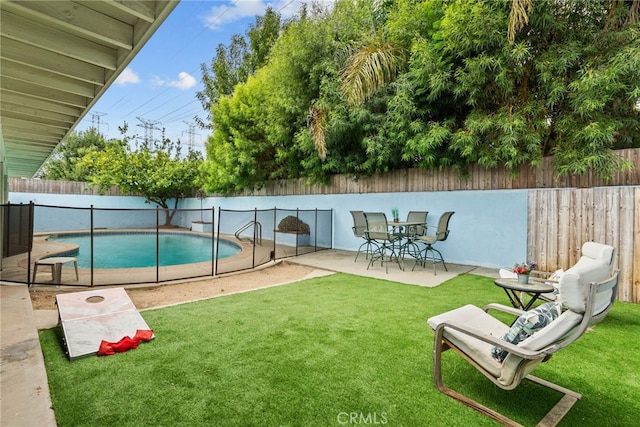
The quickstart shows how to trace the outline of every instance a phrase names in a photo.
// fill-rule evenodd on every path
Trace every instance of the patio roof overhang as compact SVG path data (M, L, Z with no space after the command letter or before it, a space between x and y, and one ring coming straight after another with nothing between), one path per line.
M5 167L9 177L33 177L57 145L76 126L129 63L176 6L180 0L111 1L95 0L69 1L29 1L1 0L0 8L0 162L4 159Z

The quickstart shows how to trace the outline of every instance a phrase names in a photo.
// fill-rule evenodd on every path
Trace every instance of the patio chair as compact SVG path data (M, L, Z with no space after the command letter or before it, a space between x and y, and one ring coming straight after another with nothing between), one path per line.
M490 304L481 309L471 304L430 318L428 323L434 331L433 360L435 385L440 391L474 409L506 425L519 426L517 422L445 386L442 377L442 352L451 348L496 385L505 390L513 390L525 379L560 392L563 396L538 425L556 426L581 396L581 394L530 374L540 363L548 361L557 351L568 346L582 336L590 326L603 320L613 305L617 295L618 277L619 271L605 281L596 282L605 270L602 265L574 266L563 275L559 294L561 302L548 302L528 312L499 304ZM511 328L488 313L491 309L519 316ZM529 399L526 404L535 404L535 399Z
M424 267L428 261L433 264L434 276L436 273L436 264L441 262L443 265L446 271L448 271L444 260L440 251L439 251L432 246L439 241L445 241L449 234L449 223L451 216L456 212L450 211L444 213L440 216L435 234L429 235L427 229L427 234L422 236L417 236L416 243L420 242L425 244L425 248L420 251L420 256L416 260L412 269L412 271L419 262Z
M359 238L363 238L365 242L361 244L357 251L356 256L353 262L356 262L361 251L364 246L367 260L372 251L371 247L376 243L369 239L365 232L367 227L366 220L363 211L350 211L353 219L353 226L352 228L354 236Z
M368 269L379 259L385 267L388 274L388 262L395 260L401 269L403 269L402 259L396 249L396 243L400 241L401 237L390 232L388 222L384 213L365 212L364 215L366 220L367 226L365 233L369 239L375 243L376 249L372 252L367 269Z
M427 229L427 223L428 211L410 211L407 215L406 223L420 223L420 225L409 225L404 228L401 233L401 237L406 238L406 242L402 245L402 257L407 254L415 258L420 258L420 246L415 241L420 236L424 236Z

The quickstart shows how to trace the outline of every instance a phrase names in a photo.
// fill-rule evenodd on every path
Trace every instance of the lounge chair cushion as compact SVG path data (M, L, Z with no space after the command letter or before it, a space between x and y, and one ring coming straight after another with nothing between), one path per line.
M600 260L611 266L613 259L614 249L612 246L593 242L585 242L581 249L581 255L596 260Z
M500 339L513 344L518 344L548 325L554 320L560 316L561 312L561 304L557 302L547 302L534 309L527 312L518 317L514 323L507 332ZM492 356L499 361L503 361L508 353L502 348L498 346L494 346L491 350Z
M577 313L570 311L565 311L547 327L540 330L528 338L520 342L518 346L524 349L535 351L541 350L567 337L581 321L583 316ZM502 363L501 375L497 378L499 382L504 385L516 384L518 380L516 376L519 366L523 363L523 359L519 356L509 353ZM526 362L528 365L521 374L524 376L534 370L537 365L542 361L542 358L530 360Z
M565 272L559 283L559 297L563 304L569 309L578 313L584 313L587 298L587 294L589 289L587 285L592 282L600 282L609 278L610 270L610 266L605 262L601 260L596 260L585 257L581 257L579 261L572 267ZM594 304L594 315L603 311L609 304L611 300L611 290L597 295Z
M516 355L509 353L502 363L492 357L491 352L493 345L452 329L446 328L443 336L505 386L516 385L518 381L516 373L523 362L527 364L523 376L532 371L543 360L545 356L527 361ZM454 322L466 330L476 330L497 338L505 335L510 327L474 305L466 305L457 309L429 318L428 323L434 331L442 322ZM556 342L566 336L580 323L582 316L576 313L565 311L548 327L544 328L517 345L528 350L540 350Z
M434 331L441 323L448 322L453 322L467 329L474 329L493 336L497 338L505 334L509 327L503 323L476 306L469 304L442 314L429 318L427 322ZM496 377L500 376L501 364L492 358L490 353L492 344L469 336L469 335L447 328L444 333L444 337L463 352L468 355L486 370Z
M584 313L588 290L586 285L592 282L598 282L603 281L609 278L615 250L612 246L593 242L585 242L582 246L581 251L582 255L576 264L567 270L560 279L557 287L559 300L569 309L579 313ZM612 296L611 291L598 294L594 303L594 315L600 313L609 305Z

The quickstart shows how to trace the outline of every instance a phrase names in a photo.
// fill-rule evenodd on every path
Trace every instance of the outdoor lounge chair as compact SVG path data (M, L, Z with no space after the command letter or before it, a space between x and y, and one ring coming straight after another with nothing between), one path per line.
M582 395L530 374L540 363L548 361L554 353L576 341L592 325L604 319L616 299L619 271L603 282L602 275L609 271L607 263L598 262L574 266L562 275L558 301L546 303L528 312L497 304L490 304L481 309L471 304L430 318L427 322L435 332L433 351L434 381L439 391L506 425L518 426L517 422L445 386L442 379L442 352L451 348L499 387L508 391L516 388L524 378L562 393L563 397L546 415L538 425L552 426L557 424ZM502 311L519 317L511 328L488 313L490 309ZM547 309L557 310L557 319L545 314ZM531 327L535 330L529 337L521 332ZM526 403L534 405L535 399ZM564 307L564 311L560 314L560 307ZM512 339L515 335L522 340Z

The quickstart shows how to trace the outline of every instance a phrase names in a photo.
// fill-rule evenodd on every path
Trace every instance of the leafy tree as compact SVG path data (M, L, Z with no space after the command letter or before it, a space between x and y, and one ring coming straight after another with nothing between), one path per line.
M207 143L207 160L204 169L208 179L201 184L206 190L223 192L252 187L261 181L302 175L302 152L295 142L295 134L301 129L306 129L306 119L312 101L318 97L319 86L324 72L324 64L331 55L330 47L331 41L327 36L324 22L320 17L323 12L318 8L307 18L305 9L301 15L305 17L289 24L271 50L268 62L245 82L236 86L233 95L221 98L212 108L214 133Z
M640 146L640 112L636 105L640 96L640 51L639 2L608 2L544 0L422 0L338 0L330 11L315 6L287 24L264 61L246 81L233 85L232 92L220 97L211 110L214 133L207 146L208 154L206 187L213 191L230 191L253 187L263 180L304 176L317 183L336 173L361 175L407 167L433 168L451 165L463 172L469 165L504 166L516 172L522 164L538 165L543 157L553 155L557 174L581 174L591 169L604 178L629 165L620 162L612 150Z
M53 153L45 163L42 169L41 178L50 180L73 181L78 181L83 182L88 181L88 177L90 173L86 166L79 161L83 156L92 151L99 151L104 149L108 143L105 139L103 135L94 128L91 128L86 131L72 132L57 146Z
M526 33L519 32L512 45L504 36L509 10L506 3L476 1L454 2L446 6L439 30L430 40L415 45L410 72L425 95L422 99L426 127L408 143L404 155L408 158L434 157L442 148L459 156L458 165L478 163L490 167L502 164L513 169L526 162L537 165L542 156L554 154L557 173L582 173L590 169L607 179L614 170L625 167L610 150L637 143L638 115L632 93L638 92L640 58L638 25L633 23L617 30L603 28L608 10L599 2L561 2L549 0L534 2ZM455 103L447 106L447 99Z
M153 202L160 206L165 212L165 226L169 226L176 211L179 199L191 195L194 189L199 167L202 160L200 153L191 150L183 157L179 141L177 143L163 137L161 142L144 141L138 148L131 148L129 137L122 140L108 144L103 151L92 151L82 158L83 165L92 171L90 178L90 182L98 187L100 193L108 190L112 185L116 185L124 192L139 194L145 197L147 203ZM173 207L168 206L173 199Z
M234 34L229 45L219 44L216 49L216 54L212 60L211 65L201 64L202 80L205 89L197 92L196 97L201 103L205 111L210 112L212 107L217 104L221 97L231 95L237 84L245 82L249 76L264 64L273 45L279 36L282 25L281 20L281 15L268 6L264 16L257 16L254 23L250 25L244 36L238 34ZM206 120L196 116L196 122L203 128L211 128L211 115Z

